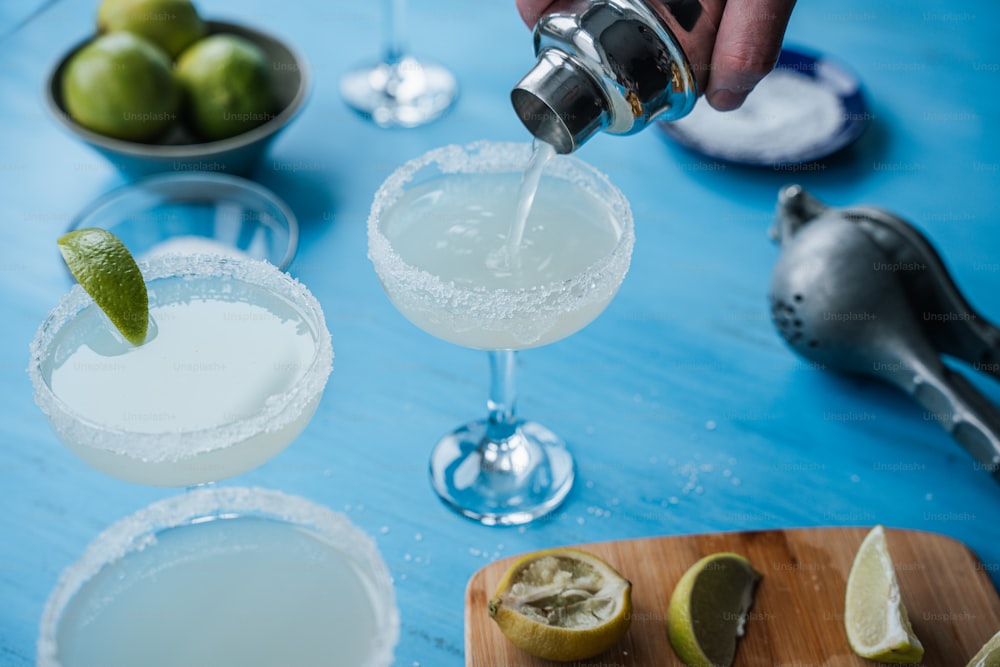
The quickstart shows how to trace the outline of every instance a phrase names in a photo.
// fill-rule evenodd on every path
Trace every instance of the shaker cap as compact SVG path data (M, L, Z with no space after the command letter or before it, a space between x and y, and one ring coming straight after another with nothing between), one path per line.
M511 91L511 101L518 116L533 136L550 144L561 154L571 153L591 137L609 124L608 104L598 84L583 66L578 65L570 55L558 49L549 49L542 52L534 66Z
M664 6L664 16L659 15L642 0L567 0L556 3L557 9L539 19L534 29L535 65L512 90L511 99L517 115L536 138L550 142L561 153L573 152L596 133L631 134L640 131L656 119L671 120L688 114L698 94L695 72L680 45L674 31L688 40L714 38L715 29L702 11L682 25ZM698 31L699 36L687 32L685 26Z

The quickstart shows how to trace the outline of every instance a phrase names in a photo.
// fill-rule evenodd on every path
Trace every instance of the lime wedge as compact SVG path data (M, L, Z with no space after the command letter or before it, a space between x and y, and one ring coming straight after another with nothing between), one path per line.
M669 603L667 625L669 640L677 656L689 667L714 667L731 665L735 657L738 638L744 634L747 613L752 605L755 588L761 577L753 568L747 559L735 553L723 552L703 557L688 569L675 587Z
M847 581L844 619L847 636L852 650L861 657L885 663L919 663L923 655L923 647L913 631L901 595L893 564L887 546L883 527L877 524L863 540L855 556Z
M967 667L1000 667L1000 630L992 638L988 640L976 655L968 663Z
M488 613L509 640L526 652L550 660L564 662L582 660L598 655L618 643L627 632L631 621L631 583L607 563L595 555L583 550L570 548L555 548L525 555L512 564L502 578L488 606Z
M106 230L94 228L86 228L69 232L58 239L58 246L72 274L123 336L134 345L141 345L146 337L149 317L147 289L142 275L133 257L121 240Z

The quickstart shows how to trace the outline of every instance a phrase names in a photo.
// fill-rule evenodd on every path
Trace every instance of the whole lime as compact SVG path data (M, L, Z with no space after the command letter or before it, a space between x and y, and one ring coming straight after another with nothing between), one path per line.
M118 32L99 36L75 53L68 62L61 76L61 89L64 106L71 117L82 126L107 136L134 141L151 141L160 135L176 120L181 100L180 90L171 70L171 62L166 53L145 39L128 32Z
M272 118L276 103L276 94L269 59L259 47L245 38L229 34L216 34L198 41L184 52L176 62L175 73L186 96L190 120L195 130L206 138L212 140L223 139L249 130Z
M97 27L100 32L128 31L149 39L166 51L171 58L176 58L183 50L206 34L206 27L191 0L103 0L99 6L97 16Z

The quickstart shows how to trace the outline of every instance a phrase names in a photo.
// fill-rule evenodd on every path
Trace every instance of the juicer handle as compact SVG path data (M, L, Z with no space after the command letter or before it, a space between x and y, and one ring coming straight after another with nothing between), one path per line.
M940 363L935 369L925 368L914 377L911 394L976 460L976 467L984 470L1000 483L1000 410L960 373Z
M948 270L942 257L921 231L905 220L889 212L871 206L860 206L841 210L841 214L858 224L885 253L890 262L905 268L899 274L915 312L919 311L921 324L936 351L964 361L978 372L1000 378L1000 329L975 310L963 294Z

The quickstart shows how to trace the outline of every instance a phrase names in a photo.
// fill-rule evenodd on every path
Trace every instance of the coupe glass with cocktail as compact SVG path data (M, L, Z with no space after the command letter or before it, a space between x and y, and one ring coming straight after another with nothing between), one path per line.
M299 667L389 667L398 638L399 621L390 574L373 541L344 516L303 498L265 489L207 485L155 503L113 524L94 540L78 561L66 568L46 604L40 626L36 667L161 667L194 666L273 667L278 664Z
M578 159L560 156L545 160L544 146L482 142L466 146L448 146L430 152L398 168L377 191L368 221L369 255L389 299L404 316L432 335L462 346L490 351L492 378L487 418L466 424L444 437L433 451L430 466L433 488L448 505L464 515L488 525L525 523L552 510L566 497L574 478L574 462L563 441L545 426L516 417L514 409L514 352L555 342L583 328L607 308L628 270L634 241L633 222L627 199L606 177Z
M305 287L267 262L181 255L150 259L143 269L149 296L150 330L144 343L135 346L124 339L85 290L76 285L42 324L31 346L30 372L37 402L62 442L91 466L129 482L163 486L187 486L220 480L250 470L278 454L302 431L314 412L330 374L333 351L321 307Z

